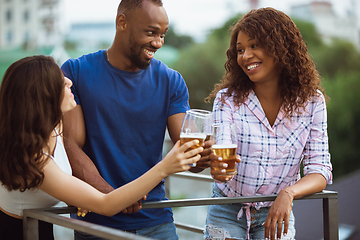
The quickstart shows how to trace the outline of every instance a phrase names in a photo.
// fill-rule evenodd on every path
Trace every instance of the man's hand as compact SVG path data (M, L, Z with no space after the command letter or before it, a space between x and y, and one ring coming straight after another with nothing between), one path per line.
M202 172L202 171L210 166L211 161L209 156L212 154L212 148L211 140L205 141L202 147L204 148L203 152L200 153L201 157L199 161L197 162L195 167L193 167L188 171L195 173Z
M146 194L144 197L137 202L133 204L133 205L126 208L122 210L122 213L127 214L135 213L139 212L139 211L142 207L142 200L146 200L147 196Z

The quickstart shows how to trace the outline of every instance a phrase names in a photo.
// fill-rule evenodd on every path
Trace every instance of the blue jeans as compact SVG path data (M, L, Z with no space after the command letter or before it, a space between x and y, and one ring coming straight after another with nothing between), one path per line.
M246 205L240 204L226 204L222 205L209 205L206 223L206 227L204 233L204 239L221 240L225 240L225 238L240 239L245 240L247 236L247 221L245 211L245 209L242 217L238 221L237 215L241 208ZM251 222L249 235L251 240L260 239L264 239L265 231L265 227L262 225L266 220L270 207L264 207L258 210L253 207L250 207L251 217ZM292 211L291 213L287 237L281 239L295 239L295 219ZM214 183L214 187L212 197L227 197Z
M174 224L175 223L171 222L170 223L166 223L162 224L152 227L142 229L126 231L132 233L148 237L149 238L165 240L177 240L179 239L176 233L176 229ZM76 231L74 233L74 239L77 240L105 240L102 238L93 236L82 232Z

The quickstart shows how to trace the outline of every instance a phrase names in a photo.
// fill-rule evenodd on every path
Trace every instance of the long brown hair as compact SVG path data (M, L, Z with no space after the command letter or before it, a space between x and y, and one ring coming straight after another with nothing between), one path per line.
M245 15L233 26L230 39L230 45L227 51L227 60L225 64L225 74L223 75L221 83L215 85L214 89L206 99L209 102L222 89L227 88L226 92L222 97L221 101L222 103L233 94L235 103L238 107L247 99L248 95L253 88L253 83L237 63L237 53L236 44L239 31L243 31L248 35L256 40L257 44L267 52L269 56L274 58L276 67L281 71L279 86L281 90L281 96L283 100L283 107L288 117L294 113L299 113L305 106L307 101L318 94L317 89L323 90L320 85L321 81L317 70L314 63L308 54L306 45L298 29L293 21L287 15L280 11L270 8L262 8L258 9L254 9Z
M49 138L53 130L60 122L62 117L61 104L63 98L64 80L62 72L53 59L53 58L45 56L32 56L24 58L13 63L6 71L1 84L0 93L0 182L9 190L24 190L36 187L42 183L44 176L42 169L48 158L43 152L44 148L48 147Z

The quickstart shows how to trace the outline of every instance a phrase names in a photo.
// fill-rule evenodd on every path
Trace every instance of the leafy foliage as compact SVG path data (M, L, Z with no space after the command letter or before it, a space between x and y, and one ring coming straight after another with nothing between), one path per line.
M357 120L360 118L360 107L359 109L360 97L359 93L360 87L360 70L348 72L338 71L334 77L327 80L324 84L327 93L331 98L328 104L328 128L330 151L332 157L333 171L334 177L339 177L347 174L360 168L359 153L360 144L358 139L360 135L360 127Z
M239 18L239 16L235 16L226 22L221 28L215 29L210 33L205 43L199 44L193 44L188 48L183 50L178 61L174 63L173 68L179 71L183 76L188 86L190 94L190 106L193 108L198 108L211 110L213 105L203 102L213 88L215 84L221 81L222 76L224 73L224 64L226 60L226 51L229 45L230 33L230 28Z
M170 26L167 33L166 34L165 41L165 45L168 45L178 49L183 49L190 46L193 42L194 43L193 39L189 36L183 35L179 35L175 33L172 26Z
M360 70L360 55L354 45L346 41L342 40L334 40L331 45L326 45L321 48L321 52L318 51L316 57L318 71L325 77L329 76L328 77L332 78L336 77L337 73L341 72L344 73L356 72Z
M324 44L321 39L319 35L317 34L315 26L311 23L300 20L294 19L293 21L298 28L302 36L306 42L308 47L309 51L311 51L319 47L322 47Z

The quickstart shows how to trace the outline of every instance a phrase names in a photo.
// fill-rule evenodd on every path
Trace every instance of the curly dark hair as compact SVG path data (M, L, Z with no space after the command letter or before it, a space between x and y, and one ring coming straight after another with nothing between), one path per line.
M37 187L42 183L44 177L43 166L49 158L43 151L47 148L49 149L48 143L51 133L60 122L62 118L61 104L64 96L64 77L60 69L52 57L42 56L31 56L19 60L10 65L6 71L3 78L0 89L0 182L9 190L18 190L22 191Z
M254 39L260 47L262 47L275 62L275 66L280 70L280 80L279 85L283 102L283 107L288 117L294 113L300 113L301 109L305 108L306 103L310 98L318 95L318 89L323 90L320 85L321 83L319 74L315 67L314 63L308 54L306 45L298 29L290 17L278 10L269 7L267 8L254 9L245 15L233 26L230 39L230 45L227 51L227 60L225 64L225 74L223 75L221 83L215 85L213 90L205 100L209 102L221 89L228 88L226 92L222 97L221 102L224 103L226 99L233 94L235 103L238 107L246 100L250 91L253 90L253 83L242 69L237 62L237 52L236 45L239 32L242 31Z

